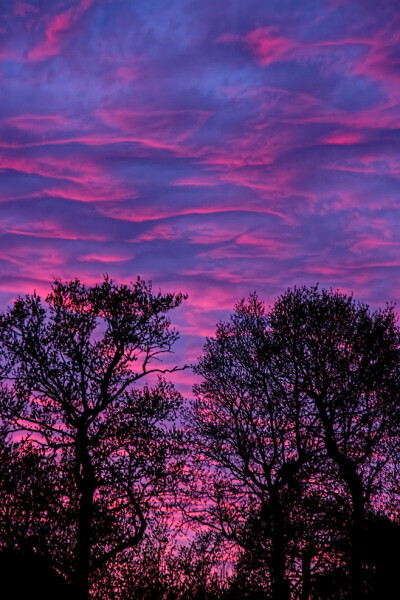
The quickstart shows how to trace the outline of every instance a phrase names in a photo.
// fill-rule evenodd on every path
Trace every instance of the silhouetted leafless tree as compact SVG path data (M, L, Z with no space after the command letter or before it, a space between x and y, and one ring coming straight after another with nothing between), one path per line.
M390 458L388 451L392 438L398 439L399 388L398 379L400 361L399 348L399 335L393 306L372 313L367 306L342 293L303 287L289 290L278 299L270 313L270 323L275 347L279 349L279 359L276 366L276 373L286 386L299 391L302 404L309 406L309 412L315 415L318 435L323 444L323 453L336 469L338 485L344 485L343 495L350 499L352 510L351 521L350 568L351 589L354 600L364 597L363 546L366 512L385 472L385 467Z
M268 530L263 541L264 562L269 580L268 587L274 600L287 600L290 596L290 581L288 575L288 551L290 524L289 498L293 498L299 475L306 476L305 470L314 453L311 423L307 406L298 403L297 408L293 407L293 390L287 390L276 374L275 356L276 351L269 327L269 320L263 304L255 294L238 304L229 322L219 324L215 338L208 339L195 371L203 380L195 388L196 400L193 404L189 422L194 448L194 469L200 469L204 482L197 487L197 515L192 509L191 516L207 523L247 551L256 540L248 531L249 519L256 514L258 523Z
M292 594L305 600L313 595L313 581L334 570L341 570L352 600L365 598L367 573L363 571L366 514L378 497L390 463L398 450L399 428L399 334L393 307L371 313L368 307L341 293L304 287L289 290L279 298L268 313L256 295L238 304L229 322L219 324L215 338L208 339L196 369L203 381L195 387L196 398L188 420L195 450L193 462L203 476L203 483L192 487L193 505L191 517L221 532L255 558L262 550L267 593L275 600L284 600ZM311 512L313 504L321 516L313 517ZM342 514L337 510L338 500L344 507ZM304 520L309 528L299 526ZM302 584L296 588L296 577Z
M68 519L58 521L59 532L68 538L63 550L66 565L70 560L76 598L88 599L90 582L104 565L121 552L136 546L142 538L150 515L163 500L179 471L178 435L171 424L182 400L172 385L161 379L151 387L135 387L142 379L177 370L164 367L159 361L172 347L178 336L165 314L182 303L183 295L153 293L150 285L139 279L132 285L116 285L107 276L101 284L89 288L77 280L66 283L56 281L44 305L36 294L19 299L0 319L0 350L3 387L0 415L12 435L21 437L35 445L43 463L53 460L69 483L61 490L60 508L69 514Z

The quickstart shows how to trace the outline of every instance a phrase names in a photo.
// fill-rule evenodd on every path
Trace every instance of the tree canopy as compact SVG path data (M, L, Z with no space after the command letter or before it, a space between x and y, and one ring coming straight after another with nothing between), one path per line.
M170 352L179 335L171 326L167 313L181 304L184 295L153 293L150 285L139 279L131 285L116 285L106 276L101 284L89 287L76 280L65 283L56 281L44 304L36 294L17 299L12 307L0 317L0 353L3 384L0 411L1 418L9 433L36 447L36 459L51 466L47 480L51 486L58 472L62 480L58 505L59 520L48 549L53 561L75 587L76 596L86 600L91 582L102 567L117 554L134 547L143 537L149 517L162 502L179 469L177 434L172 424L181 402L180 396L164 378L143 387L137 385L141 380L177 370L162 365L160 359ZM51 513L44 511L38 523L30 523L32 528L51 519ZM67 538L61 550L57 542L59 537ZM17 547L21 540L16 536L14 542Z
M197 486L198 501L203 501L203 511L194 516L242 547L247 555L263 557L264 581L274 600L296 597L309 598L312 581L342 564L353 599L364 597L368 586L363 552L369 511L375 511L385 481L399 457L399 333L393 306L372 313L368 307L339 292L302 287L290 289L280 297L269 311L255 294L237 304L230 320L219 324L214 338L208 339L196 369L203 381L195 387L196 397L188 420L196 449L192 462L202 475ZM343 520L348 534L341 532Z

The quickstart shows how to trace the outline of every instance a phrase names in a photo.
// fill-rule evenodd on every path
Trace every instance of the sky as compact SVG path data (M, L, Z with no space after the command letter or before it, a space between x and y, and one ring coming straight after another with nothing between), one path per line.
M176 316L186 360L196 360L206 335L213 335L216 322L227 317L238 300L255 290L268 303L292 285L315 284L349 293L375 307L400 299L400 205L400 10L396 0L120 0L0 0L0 308L4 309L17 295L35 291L45 295L55 277L95 283L107 272L116 282L131 282L137 275L153 281L154 289L188 292L188 300Z

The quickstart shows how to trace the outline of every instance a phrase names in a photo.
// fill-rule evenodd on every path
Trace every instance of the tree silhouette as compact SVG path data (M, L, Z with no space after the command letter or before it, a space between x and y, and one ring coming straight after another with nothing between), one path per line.
M397 379L399 364L399 337L394 310L390 306L382 311L371 312L367 306L342 293L303 287L289 290L275 303L270 316L275 346L279 349L278 377L289 387L298 390L303 405L309 406L309 411L314 414L318 433L323 445L323 452L336 469L338 484L345 486L343 492L350 499L352 508L351 521L350 570L352 597L358 599L364 597L363 551L366 510L376 490L390 456L387 450L388 441L393 437L398 438L398 417L399 397Z
M152 511L160 504L179 470L179 451L175 432L171 425L181 400L172 385L161 379L151 387L137 388L136 384L145 378L175 371L177 366L169 369L158 363L163 355L170 352L178 336L165 314L181 304L182 294L154 294L150 285L139 279L132 285L116 285L106 276L101 284L89 288L77 280L65 283L56 281L44 305L36 294L19 299L0 319L0 350L3 387L0 415L12 435L17 435L42 449L43 459L53 460L67 480L59 506L69 517L57 524L66 540L63 550L64 565L71 564L75 597L88 599L90 583L101 568L121 552L136 546L142 538Z
M292 405L292 393L284 388L275 373L274 345L269 333L269 322L263 303L253 294L247 302L243 301L238 304L229 322L218 324L216 337L208 340L195 371L202 376L202 382L195 387L196 400L188 420L194 449L194 470L200 469L204 483L197 488L197 505L202 502L204 510L199 514L191 513L193 517L203 521L249 552L257 540L248 527L253 515L258 515L252 525L259 524L265 533L262 543L265 570L273 600L287 600L290 596L288 553L290 518L289 503L294 500L297 482L313 455L312 440L307 425L309 418L300 405L296 413Z
M197 487L191 517L207 524L243 548L246 558L242 564L255 565L264 573L266 595L276 600L290 599L291 595L307 600L334 574L341 587L337 597L350 597L354 600L366 598L368 573L365 568L366 516L368 510L373 512L387 474L392 469L399 438L399 334L393 307L371 313L368 307L341 293L304 287L289 290L279 298L268 313L256 295L238 304L229 322L219 324L214 338L208 339L196 369L203 381L195 387L196 397L188 419L194 447L193 463L203 476Z

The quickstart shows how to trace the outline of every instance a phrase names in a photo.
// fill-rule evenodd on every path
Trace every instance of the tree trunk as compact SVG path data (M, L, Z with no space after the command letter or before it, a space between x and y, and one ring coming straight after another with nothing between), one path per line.
M358 474L356 466L339 448L335 437L332 420L328 416L325 408L323 399L316 397L316 405L323 425L326 451L329 457L336 464L338 468L339 475L347 486L350 494L352 505L352 513L350 555L350 574L351 596L352 600L363 600L365 597L365 589L362 564L363 556L363 543L365 524L365 501L363 491L362 477Z
M74 583L76 600L88 600L89 596L89 582L90 566L91 544L91 535L93 515L93 503L95 484L94 470L92 465L88 448L87 428L85 427L78 431L76 443L76 482L80 494L76 551L76 564L75 579Z
M350 562L350 574L352 594L353 600L362 600L365 596L364 574L362 565L363 561L363 551L365 528L365 511L361 483L355 478L349 485L350 491L352 498L352 516Z
M274 491L271 495L272 515L273 515L272 532L271 571L271 578L272 596L273 600L290 600L290 590L289 583L286 577L286 554L284 528L284 519L280 500L279 496L279 492Z

